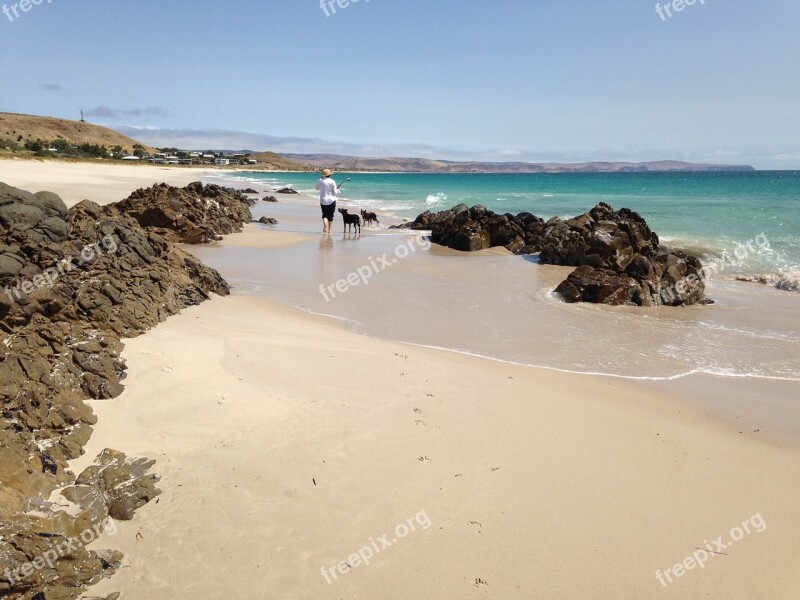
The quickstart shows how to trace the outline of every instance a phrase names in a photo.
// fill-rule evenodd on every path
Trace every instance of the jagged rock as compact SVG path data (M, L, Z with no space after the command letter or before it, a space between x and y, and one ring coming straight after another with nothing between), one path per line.
M261 224L272 225L274 225L278 223L277 219L270 217L262 217L255 222L257 222Z
M263 199L264 202L277 203L278 201L276 197L274 196L265 196Z
M249 208L256 202L238 191L214 185L204 185L197 181L181 189L163 184L136 191L124 200L104 209L106 215L127 215L134 218L142 227L162 235L170 241L191 244L205 243L218 240L220 236L240 231L243 225L252 219Z
M260 193L258 191L251 188L248 188L241 190L241 193L246 194L256 194Z
M181 190L162 185L141 192L126 204L146 226L116 206L103 207L85 200L68 211L59 197L49 192L31 194L0 183L0 408L0 554L20 567L47 550L52 542L72 537L108 514L128 519L136 508L156 495L154 476L145 474L151 463L122 458L113 452L103 453L97 487L89 480L77 485L66 463L82 454L96 419L85 398L112 398L120 394L126 366L120 357L122 338L136 336L186 307L202 302L212 293L227 295L230 289L221 276L169 242L160 232L184 241L194 228L206 232L199 240L234 229L250 219L249 206L236 191L194 183ZM15 582L0 574L0 595L29 598L74 598L95 579L112 573L118 554L81 551ZM73 517L47 502L54 489L69 487L101 490L102 509L84 510ZM25 513L33 508L45 516L31 517Z
M571 273L555 290L566 302L586 302L615 305L643 304L640 299L641 289L637 281L628 275L618 273L609 269L598 269L584 264Z
M125 454L111 449L105 449L97 458L94 465L86 468L76 479L76 485L65 489L61 492L64 497L89 511L89 515L93 522L103 521L109 517L125 521L132 519L135 511L161 493L157 486L158 476L147 473L154 463L145 459L129 460Z
M281 194L298 194L298 192L297 191L293 189L288 187L284 187L276 192L276 193Z
M600 268L607 268L622 272L637 255L652 259L658 251L659 245L658 235L652 232L643 218L635 212L625 209L615 212L608 204L601 203L587 213L565 221L557 220L548 222L541 233L541 249L540 258L543 263L572 266L589 265Z

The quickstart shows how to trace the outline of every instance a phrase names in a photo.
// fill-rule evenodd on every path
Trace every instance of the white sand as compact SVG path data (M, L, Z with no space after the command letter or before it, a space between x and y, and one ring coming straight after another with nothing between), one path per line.
M800 521L796 498L800 480L796 454L732 434L687 412L665 396L643 395L640 388L618 380L560 374L366 338L342 330L335 324L262 299L231 297L190 309L126 346L130 372L127 391L118 400L93 403L100 420L87 450L90 457L109 445L135 455L155 457L165 493L98 546L114 545L127 554L123 569L92 593L122 590L129 599L260 598L520 599L539 598L795 598L800 581L795 559L800 555ZM758 512L768 527L751 534L663 589L654 573L668 568ZM321 574L388 532L391 543L397 526L418 515L413 532L372 559L328 584Z
M51 191L57 192L69 207L87 198L99 204L105 204L121 200L140 187L148 187L156 183L165 182L172 185L183 186L200 179L207 172L199 169L150 165L94 162L78 163L49 160L23 160L8 159L0 161L0 181L12 186L32 192Z

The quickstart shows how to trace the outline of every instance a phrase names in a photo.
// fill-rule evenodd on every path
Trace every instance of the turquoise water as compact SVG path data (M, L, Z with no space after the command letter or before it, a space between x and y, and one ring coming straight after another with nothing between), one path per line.
M546 219L555 216L567 217L582 213L601 201L618 208L626 207L641 213L666 244L684 248L710 260L718 260L721 275L767 275L777 280L796 281L800 266L800 171L777 172L705 173L521 174L387 174L337 173L334 177L340 183L351 178L342 188L342 200L374 211L411 219L424 210L441 210L462 202L469 205L481 204L497 212L531 212ZM243 172L229 176L244 181L275 186L288 185L299 191L313 194L318 175L313 173L273 173Z

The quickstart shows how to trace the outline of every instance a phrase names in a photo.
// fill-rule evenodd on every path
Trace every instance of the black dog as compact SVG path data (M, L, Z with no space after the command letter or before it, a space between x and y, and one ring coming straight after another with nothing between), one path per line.
M351 215L348 213L348 209L341 208L337 210L342 214L344 222L344 231L347 232L348 231L348 227L353 228L357 228L359 234L361 230L361 218L357 215Z
M372 212L368 212L362 208L361 213L365 225L372 224L373 221L379 224L378 218L376 214Z

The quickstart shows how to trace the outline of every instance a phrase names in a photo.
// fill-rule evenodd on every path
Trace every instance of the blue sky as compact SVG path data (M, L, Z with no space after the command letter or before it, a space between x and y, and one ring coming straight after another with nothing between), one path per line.
M2 0L12 17L0 13L0 110L76 118L83 107L92 122L113 126L153 143L185 146L513 160L651 160L671 158L697 161L753 164L761 168L800 168L800 4L795 0L700 0L663 21L651 0L497 0L490 2L443 0L361 0L326 17L318 0L155 1L45 0L15 17L9 0Z

